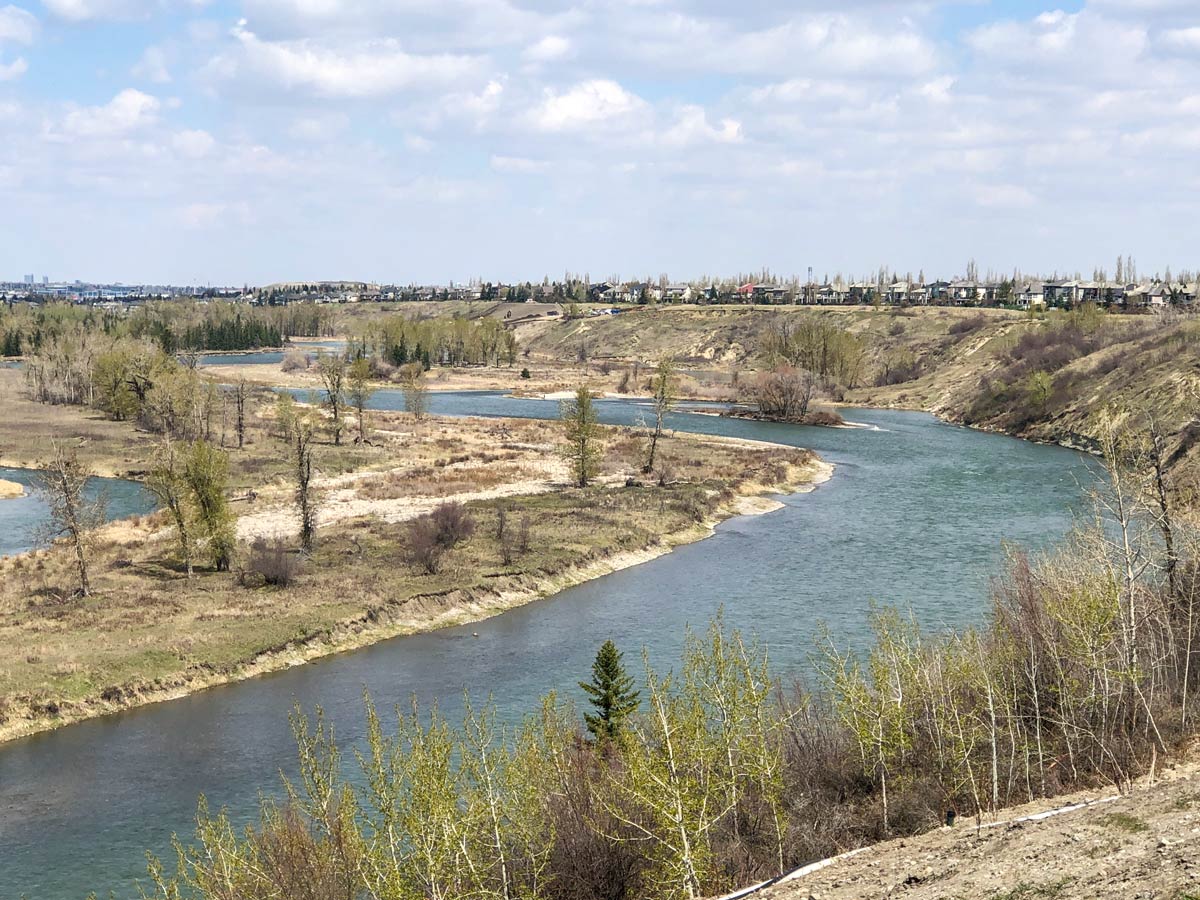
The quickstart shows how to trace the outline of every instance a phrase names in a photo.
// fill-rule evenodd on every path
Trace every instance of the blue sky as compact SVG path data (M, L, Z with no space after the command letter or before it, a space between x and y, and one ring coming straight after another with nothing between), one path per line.
M0 0L0 280L32 272L54 278L243 284L289 279L354 278L402 282L555 277L564 273L685 278L754 271L866 274L880 267L953 276L975 258L981 271L1084 272L1134 254L1143 272L1200 268L1195 197L1200 183L1200 7L1192 0L958 0L352 0Z

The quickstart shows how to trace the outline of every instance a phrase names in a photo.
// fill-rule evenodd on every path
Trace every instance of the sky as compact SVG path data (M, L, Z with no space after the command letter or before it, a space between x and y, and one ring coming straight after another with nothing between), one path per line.
M980 272L1112 272L1119 253L1136 256L1141 273L1200 266L1200 1L1177 0L585 0L0 0L0 277L240 285L304 279L358 279L390 283L536 280L545 275L694 278L752 272L865 275L879 268L951 278L975 259Z

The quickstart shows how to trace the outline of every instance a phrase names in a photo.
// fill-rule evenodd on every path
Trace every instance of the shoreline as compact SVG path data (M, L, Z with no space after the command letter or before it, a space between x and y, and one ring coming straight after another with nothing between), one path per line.
M576 565L536 580L523 576L514 576L496 589L481 593L456 591L444 596L448 607L438 614L418 620L405 617L404 602L373 607L356 616L298 641L264 651L228 671L188 671L161 685L147 688L139 685L118 686L115 698L85 701L72 708L36 718L11 719L0 725L0 746L64 727L149 705L176 700L201 691L284 670L339 653L356 650L391 639L484 620L535 601L550 598L566 589L658 558L680 547L712 537L718 525L736 517L767 514L785 506L770 495L808 494L832 478L835 466L815 456L812 465L804 469L805 480L790 480L776 484L746 484L708 520L685 529L660 536L657 541L639 549L622 551Z

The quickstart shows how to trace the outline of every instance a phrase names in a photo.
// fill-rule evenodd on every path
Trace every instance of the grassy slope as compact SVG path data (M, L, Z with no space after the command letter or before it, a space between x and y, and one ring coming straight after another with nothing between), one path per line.
M670 307L641 310L615 317L537 324L520 330L521 343L537 358L573 361L584 345L593 359L652 362L670 354L682 364L704 374L740 372L743 376L765 364L759 353L763 332L774 319L820 318L861 336L868 350L862 383L845 392L845 402L930 410L952 420L1042 440L1088 445L1095 428L1095 413L1108 403L1155 414L1172 434L1180 437L1200 403L1185 387L1200 377L1200 321L1147 316L1104 316L1084 328L1090 342L1098 347L1066 362L1038 357L1027 366L1012 357L1023 336L1058 334L1066 316L1054 312L1043 320L1007 311L934 308L898 310L863 308ZM901 384L874 386L886 361L917 360L922 374ZM1046 407L1032 410L1025 392L1030 370L1050 373L1054 387ZM1195 466L1194 451L1187 458Z

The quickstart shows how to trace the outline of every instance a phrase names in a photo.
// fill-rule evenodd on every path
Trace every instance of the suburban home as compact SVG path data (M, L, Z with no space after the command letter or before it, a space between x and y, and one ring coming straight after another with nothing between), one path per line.
M1018 307L1025 309L1042 307L1046 307L1045 286L1040 280L1021 283L1014 288L1013 296Z

